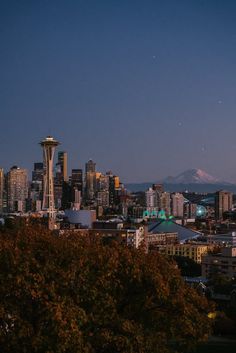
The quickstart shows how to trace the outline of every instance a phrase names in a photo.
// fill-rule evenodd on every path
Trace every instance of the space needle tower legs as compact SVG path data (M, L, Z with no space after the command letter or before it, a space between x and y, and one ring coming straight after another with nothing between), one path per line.
M43 149L44 165L44 175L43 198L43 202L42 209L46 211L47 211L49 219L49 228L51 228L50 225L54 223L55 219L55 214L54 193L53 170L53 161L56 145L57 147L60 143L53 138L54 137L49 136L40 142L40 144Z

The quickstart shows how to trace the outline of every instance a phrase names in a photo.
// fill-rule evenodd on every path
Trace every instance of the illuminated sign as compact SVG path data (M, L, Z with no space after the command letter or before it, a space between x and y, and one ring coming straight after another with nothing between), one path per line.
M162 220L173 219L174 217L170 215L171 216L166 216L166 214L164 210L157 211L157 210L147 210L143 211L143 218L157 218Z

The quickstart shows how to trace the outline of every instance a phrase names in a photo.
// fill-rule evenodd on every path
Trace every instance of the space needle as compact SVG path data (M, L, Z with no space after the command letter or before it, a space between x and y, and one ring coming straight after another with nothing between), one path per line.
M53 221L55 218L55 214L54 193L53 170L53 159L54 157L55 149L59 144L59 142L52 137L48 135L45 139L40 142L41 147L42 145L43 151L44 168L43 193L43 202L42 209L48 213L49 221Z

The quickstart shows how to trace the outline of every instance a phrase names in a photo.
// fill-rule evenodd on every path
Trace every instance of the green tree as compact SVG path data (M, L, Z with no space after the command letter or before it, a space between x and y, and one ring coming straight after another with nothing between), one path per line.
M115 243L105 246L97 239L70 237L59 238L44 230L27 227L23 230L9 233L1 233L0 250L0 351L8 353L46 353L77 353L81 352L96 353L114 353L118 352L129 353L181 352L193 348L197 342L207 337L210 330L210 322L207 316L209 309L207 301L184 283L178 271L161 256L154 254L146 254L141 250L131 249Z

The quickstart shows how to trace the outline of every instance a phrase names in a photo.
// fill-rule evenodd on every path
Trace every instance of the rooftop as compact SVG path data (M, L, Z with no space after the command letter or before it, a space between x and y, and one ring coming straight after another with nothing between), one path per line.
M178 224L173 220L161 220L154 223L150 224L149 229L148 228L149 233L177 233L180 242L183 243L188 240L190 240L196 238L200 236L200 233L199 233L188 228Z

